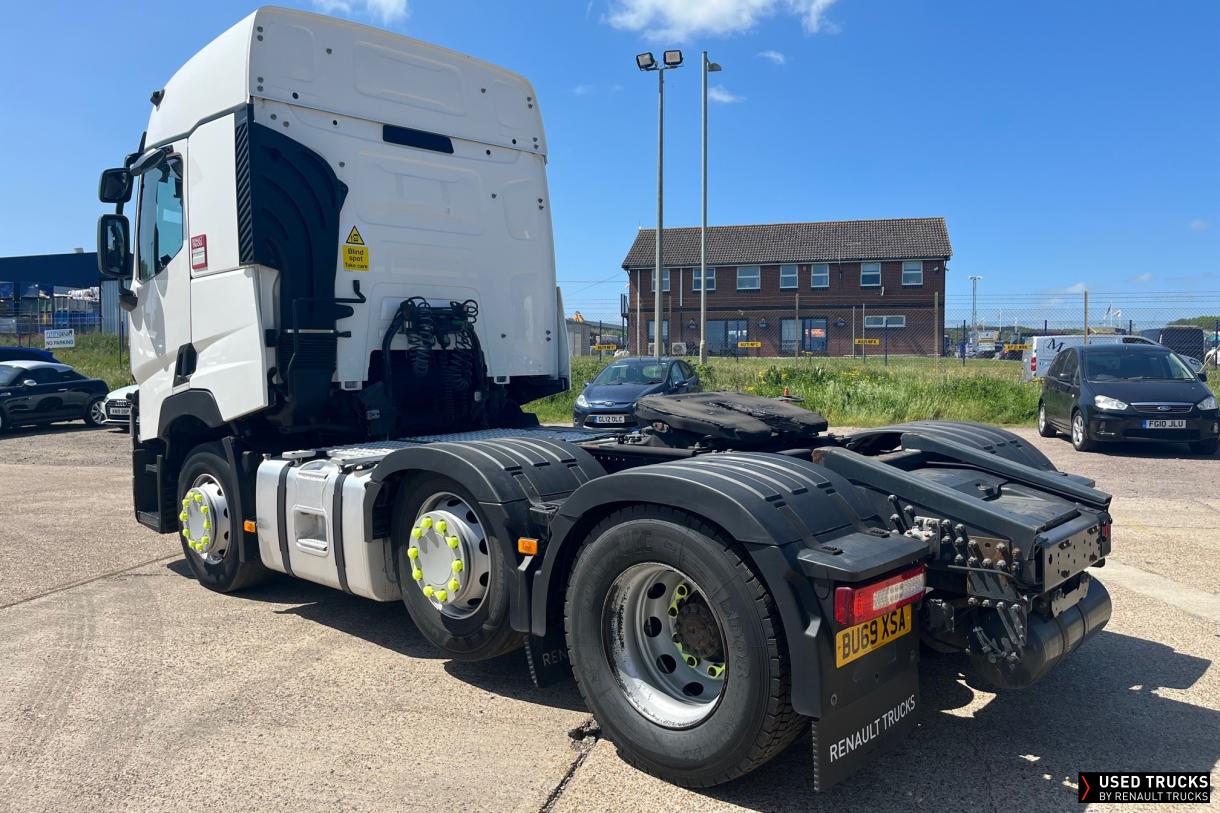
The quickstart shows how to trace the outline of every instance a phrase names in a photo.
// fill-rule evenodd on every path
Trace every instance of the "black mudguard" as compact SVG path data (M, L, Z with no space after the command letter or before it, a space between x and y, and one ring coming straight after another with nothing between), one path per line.
M910 662L889 662L883 655L870 662L868 674L851 675L834 667L832 629L826 620L832 609L834 580L863 580L926 556L926 546L890 531L845 478L805 460L765 453L724 453L634 468L611 474L579 488L565 501L551 524L552 534L541 565L533 580L532 635L543 636L554 631L568 566L592 524L619 506L634 504L663 505L696 514L720 528L745 551L779 608L792 669L793 704L798 714L824 718L859 697L874 694L877 686L906 672ZM801 559L818 551L837 565L812 575L817 566ZM888 550L881 562L873 553L882 548Z
M364 500L364 528L372 535L376 504L383 490L404 475L435 474L450 478L464 487L480 503L492 525L492 542L501 546L508 561L519 561L516 579L509 586L509 619L515 629L528 630L529 593L526 587L527 574L533 569L535 557L520 558L517 549L518 537L542 537L558 503L585 484L604 475L604 469L589 453L576 445L538 438L498 438L485 440L469 440L427 443L395 450L380 460L375 467Z

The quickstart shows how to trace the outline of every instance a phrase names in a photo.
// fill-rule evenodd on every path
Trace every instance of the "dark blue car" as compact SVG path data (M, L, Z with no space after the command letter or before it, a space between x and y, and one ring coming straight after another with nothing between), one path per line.
M700 382L693 368L685 360L670 358L623 358L611 362L592 382L588 382L576 399L573 414L573 426L602 429L611 428L635 428L637 424L634 414L636 401L646 395L700 392Z
M0 362L24 360L53 362L58 363L58 361L51 352L40 348L13 346L0 346Z

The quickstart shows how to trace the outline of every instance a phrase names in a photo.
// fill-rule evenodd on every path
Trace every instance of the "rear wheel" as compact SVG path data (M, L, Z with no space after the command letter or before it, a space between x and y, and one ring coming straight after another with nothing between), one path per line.
M239 543L241 518L231 514L231 496L237 494L238 484L234 472L230 469L222 446L218 443L207 443L193 450L180 471L178 483L180 534L182 546L189 566L199 582L210 589L225 593L242 589L260 581L267 573L260 561L240 561Z
M1055 429L1050 423L1047 417L1044 403L1040 402L1038 406L1037 421L1037 426L1038 432L1041 437L1048 438L1054 437L1058 434Z
M1071 432L1071 440L1074 447L1077 451L1084 452L1093 451L1096 447L1096 443L1088 437L1087 427L1081 411L1075 410L1072 415Z
M106 422L106 416L104 402L105 398L98 398L91 402L84 417L85 421L89 426L96 427L100 426Z
M446 477L430 476L406 485L396 501L392 523L396 567L404 604L415 625L428 640L457 660L476 661L494 657L519 647L523 638L508 623L508 585L513 568L480 504L458 483Z
M804 720L792 710L789 665L778 611L764 585L728 542L698 517L668 508L641 506L616 511L593 529L574 566L566 595L565 620L570 659L583 697L626 761L672 782L691 787L715 786L754 770L782 751L799 734Z
M1220 448L1220 438L1211 438L1213 439L1191 442L1189 445L1192 452L1196 454L1207 455L1215 455Z

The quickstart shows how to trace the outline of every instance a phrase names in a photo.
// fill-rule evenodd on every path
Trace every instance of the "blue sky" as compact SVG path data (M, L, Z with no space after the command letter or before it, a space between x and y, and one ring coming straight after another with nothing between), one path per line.
M956 250L949 276L949 296L968 293L968 274L981 274L988 297L1081 288L1100 291L1220 291L1220 63L1215 56L1220 3L1198 0L1165 3L792 0L288 0L389 28L487 59L527 75L536 86L548 131L558 273L568 306L593 317L615 314L624 279L616 270L638 227L655 224L656 77L638 72L632 56L642 49L684 48L689 65L667 75L666 223L697 226L699 215L699 49L707 48L726 70L713 78L710 223L730 223L943 215ZM5 7L8 37L0 55L5 126L0 129L7 206L0 255L46 253L93 245L98 171L134 148L147 117L148 97L191 53L255 6L234 0L171 4L126 0L103 4L45 0Z

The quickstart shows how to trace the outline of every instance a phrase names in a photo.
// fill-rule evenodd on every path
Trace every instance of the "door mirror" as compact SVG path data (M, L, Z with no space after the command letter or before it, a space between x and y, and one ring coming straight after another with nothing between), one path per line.
M100 178L98 195L101 202L106 203L125 203L130 200L133 186L133 179L131 173L125 168L111 168L103 171Z
M116 214L104 214L99 218L97 238L98 242L98 267L101 275L116 279L128 279L131 275L132 259L130 245L130 225L127 216Z
M1201 370L1198 374L1198 378L1201 382L1205 382L1208 380L1208 376L1206 372Z

